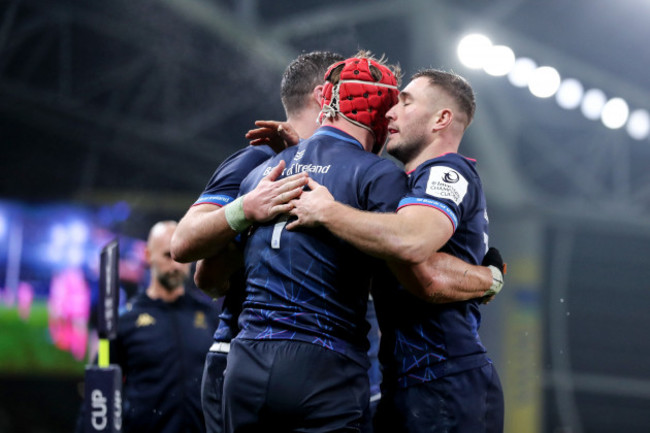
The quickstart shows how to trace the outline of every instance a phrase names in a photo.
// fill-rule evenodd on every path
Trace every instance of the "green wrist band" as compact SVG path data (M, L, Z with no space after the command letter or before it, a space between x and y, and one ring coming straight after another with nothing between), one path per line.
M243 208L243 197L245 196L240 196L235 200L225 206L225 216L228 223L231 228L238 233L243 231L249 227L253 223L246 219Z

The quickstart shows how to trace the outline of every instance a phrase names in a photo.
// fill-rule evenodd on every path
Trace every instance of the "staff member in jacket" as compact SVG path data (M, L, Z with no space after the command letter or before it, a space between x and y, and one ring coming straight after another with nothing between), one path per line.
M202 373L206 354L212 343L212 337L218 322L218 313L215 303L201 298L184 287L190 271L190 264L183 264L173 260L170 252L172 235L177 225L176 221L160 221L151 228L147 242L146 257L150 266L151 280L146 290L134 296L129 302L126 311L118 318L118 336L111 343L111 363L120 365L124 376L123 391L123 432L190 433L204 433L205 428L200 399Z

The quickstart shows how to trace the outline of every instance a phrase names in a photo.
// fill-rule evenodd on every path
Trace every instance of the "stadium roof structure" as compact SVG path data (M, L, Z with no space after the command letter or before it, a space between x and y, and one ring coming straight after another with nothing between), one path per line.
M479 102L477 117L461 150L479 160L491 204L512 208L561 209L575 215L644 224L650 213L650 189L644 162L650 153L648 140L635 141L620 130L607 130L602 124L584 119L577 111L562 110L550 100L540 100L500 79L463 68L455 55L456 44L463 34L477 30L542 64L554 64L564 75L579 78L588 86L601 87L608 95L624 97L632 106L650 108L650 77L647 73L649 29L645 25L650 9L647 3L630 1L615 6L605 1L439 1L290 2L178 0L143 1L5 0L0 18L0 129L4 147L2 195L48 199L165 191L171 194L196 194L219 162L245 143L242 136L256 118L283 118L279 97L279 77L286 64L300 52L325 48L347 54L364 47L400 63L408 76L421 67L433 66L456 70L473 82Z

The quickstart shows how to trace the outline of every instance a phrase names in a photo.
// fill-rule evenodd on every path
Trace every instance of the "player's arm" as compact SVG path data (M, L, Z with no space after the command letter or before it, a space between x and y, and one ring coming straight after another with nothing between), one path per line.
M180 220L172 238L171 252L174 260L181 262L191 262L216 255L221 251L241 232L256 222L265 222L291 209L292 205L290 201L298 197L307 181L307 173L300 173L275 182L282 172L285 165L283 160L257 185L255 189L222 207L199 205L190 208L184 217Z
M453 227L446 215L436 209L423 206L410 206L402 208L396 214L376 213L362 211L334 202L321 210L330 216L319 218L319 221L334 234L340 237L368 254L385 259L394 274L405 289L424 300L433 303L444 303L464 301L486 296L493 285L493 274L488 267L469 264L451 255L437 252L449 239L453 233ZM485 301L489 301L492 296L488 296Z
M237 270L243 266L243 256L240 250L236 247L234 243L229 243L228 248L215 255L208 258L197 261L194 277L194 281L197 287L212 298L217 298L226 294L230 287L230 276Z
M172 237L171 250L174 260L181 262L190 262L216 255L231 241L239 234L229 226L225 217L224 207L208 204L200 204L190 208L180 221Z
M405 289L428 302L437 303L445 303L463 301L477 298L481 298L482 303L489 303L500 291L504 283L505 266L499 252L496 248L490 248L483 260L481 266L469 264L460 259L445 253L434 253L426 262L416 265L406 265L396 262L388 262L392 271Z
M308 185L312 191L303 193L300 199L295 201L294 206L290 213L297 218L286 226L290 230L299 227L313 227L322 225L334 234L366 253L386 260L402 262L413 265L422 263L443 246L453 233L453 225L443 213L425 206L408 206L401 209L396 213L379 213L360 210L335 201L327 188L310 179Z
M309 186L313 190L305 193L296 202L291 212L298 219L287 225L287 230L301 227L325 226L334 234L368 254L387 260L393 272L407 290L429 302L437 303L462 301L480 297L488 302L496 293L495 289L494 273L486 267L469 264L455 257L437 252L453 235L453 226L448 217L437 209L426 206L406 206L394 214L362 211L335 201L327 189L310 180Z

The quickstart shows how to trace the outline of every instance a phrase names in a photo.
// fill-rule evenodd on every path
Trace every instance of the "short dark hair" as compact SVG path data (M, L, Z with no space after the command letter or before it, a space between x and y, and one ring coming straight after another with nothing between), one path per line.
M302 54L290 63L283 74L281 85L281 97L282 103L287 114L298 112L304 107L305 99L315 87L325 82L324 75L328 68L334 63L341 61L345 59L342 55L327 51L313 51L313 52Z
M412 79L423 77L427 78L431 85L443 88L450 96L456 100L461 110L466 114L468 121L466 126L470 125L473 119L476 107L475 97L473 89L467 80L461 76L453 72L449 72L437 69L421 69L412 76Z

